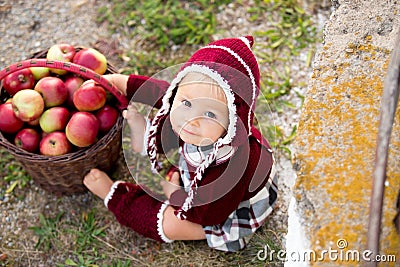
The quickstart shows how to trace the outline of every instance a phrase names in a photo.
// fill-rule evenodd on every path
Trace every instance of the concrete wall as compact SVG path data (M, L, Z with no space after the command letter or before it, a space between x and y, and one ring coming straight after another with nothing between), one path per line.
M319 252L331 248L339 251L357 250L361 252L366 249L367 229L377 133L379 122L380 102L383 90L384 80L396 37L400 30L400 1L382 0L371 1L353 0L331 1L335 7L330 19L325 26L323 45L316 55L313 72L302 113L295 145L296 153L294 163L298 176L294 190L302 225L312 250ZM400 187L400 110L398 107L391 140L385 197L383 227L381 237L381 254L395 254L400 265L400 242L392 221L396 212L396 200ZM325 257L325 261L314 264L318 266L324 266L353 264L358 265L358 261L336 261Z

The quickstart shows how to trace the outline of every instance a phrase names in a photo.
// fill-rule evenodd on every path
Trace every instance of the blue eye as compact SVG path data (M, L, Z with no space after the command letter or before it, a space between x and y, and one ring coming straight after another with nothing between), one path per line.
M191 107L191 102L186 100L182 100L182 104L188 107Z
M210 118L215 119L216 117L216 115L212 112L208 111L204 113L204 115Z

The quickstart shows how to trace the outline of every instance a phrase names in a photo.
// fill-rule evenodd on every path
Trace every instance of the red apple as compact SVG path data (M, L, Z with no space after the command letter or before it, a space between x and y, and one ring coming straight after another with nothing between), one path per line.
M43 131L41 133L41 137L42 139L51 133L47 133Z
M99 121L99 131L103 133L107 133L114 125L117 121L119 116L119 113L117 109L112 107L108 105L105 105L104 107L99 110L95 113L96 116Z
M40 117L44 110L44 101L41 95L36 91L32 89L24 89L16 93L12 99L12 104L15 115L21 120L26 122L33 121Z
M23 69L12 73L6 76L3 80L3 86L6 91L11 95L15 95L18 91L25 89L33 89L35 81L35 80L34 76L29 68L25 69Z
M74 57L76 53L75 47L69 44L61 43L63 44L56 44L50 47L47 53L46 58L49 60L54 60L66 62L71 62ZM56 69L51 68L50 71L56 74L63 75L67 73L67 71L66 70L62 70Z
M32 121L27 122L28 125L33 126L39 126L39 123L40 117Z
M73 107L74 107L73 99L73 95L76 90L83 84L84 80L84 79L78 76L71 76L73 75L69 76L64 80L64 83L68 91L68 95L67 102L68 106Z
M66 134L63 132L59 132L55 132L49 133L45 136L42 139L39 146L41 154L49 156L56 156L65 154L69 153L72 149L72 147L68 140L67 141Z
M48 133L56 131L63 131L65 128L69 119L70 115L70 114L67 108L63 107L53 107L44 111L40 118L39 122L40 126L43 131Z
M72 61L72 62L90 69L101 75L102 75L106 72L107 68L107 60L105 56L101 53L95 49L91 48L84 48L76 53Z
M10 102L6 102L8 103L0 104L0 131L4 133L13 134L20 130L23 126L24 122L19 119L15 114L13 110L12 103Z
M27 151L32 153L36 152L39 147L40 139L41 141L41 136L38 131L32 128L23 128L23 129L19 131L16 135L14 139L14 143L16 146L21 148Z
M86 82L79 88L75 92L73 96L73 102L76 108L80 111L94 111L99 109L103 107L106 102L106 97L107 97L105 89L101 86L92 80Z
M49 68L45 67L32 67L28 69L30 69L36 81L37 81L45 77L46 77L50 76L50 72Z
M95 142L98 133L99 127L99 123L95 115L91 113L87 112L77 112L73 114L67 125L65 130L68 140L74 145L78 147L85 147L89 146Z
M64 83L60 78L54 77L45 77L41 79L40 79L35 86L34 89L42 95L45 105L45 107L50 107L62 105L67 99L68 97L68 91Z

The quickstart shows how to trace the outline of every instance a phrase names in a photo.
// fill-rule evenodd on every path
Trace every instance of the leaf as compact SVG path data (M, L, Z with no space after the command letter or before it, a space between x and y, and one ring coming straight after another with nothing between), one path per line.
M288 147L284 146L279 146L279 150L280 149L287 153L290 159L292 158L292 153L290 149Z
M68 258L68 259L65 260L65 264L69 266L77 266L79 265L72 260Z
M287 145L287 144L291 143L296 136L297 132L297 125L295 125L292 129L292 131L290 135L282 142L283 145Z
M297 109L297 107L292 103L288 101L284 100L281 101L282 105L283 105L289 108L293 109Z
M11 193L15 188L18 184L20 182L17 180L15 181L14 181L11 185L6 191L6 193Z
M271 44L271 48L276 48L280 46L285 40L286 39L282 38L277 41Z

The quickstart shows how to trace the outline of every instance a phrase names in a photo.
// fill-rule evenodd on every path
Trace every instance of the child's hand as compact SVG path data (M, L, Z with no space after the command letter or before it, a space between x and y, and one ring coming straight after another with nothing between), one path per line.
M125 95L126 95L126 91L127 83L129 77L128 75L118 74L105 74L107 75L103 75L102 77L107 80L115 86L119 91Z
M127 109L123 111L122 116L127 120L129 127L130 125L131 130L138 126L139 125L143 125L143 122L145 122L144 117L142 114L140 114L134 105L130 104L131 105L128 105Z
M180 188L180 184L179 179L180 179L179 172L173 172L171 176L169 181L161 181L160 183L163 189L163 191L165 195L168 199L170 198L171 194Z
M132 105L129 105L127 109L123 111L122 115L126 119L128 124L130 128L130 133L132 149L136 152L141 153L143 152L144 140L145 133L146 127L146 121L143 115L138 112L136 108Z

